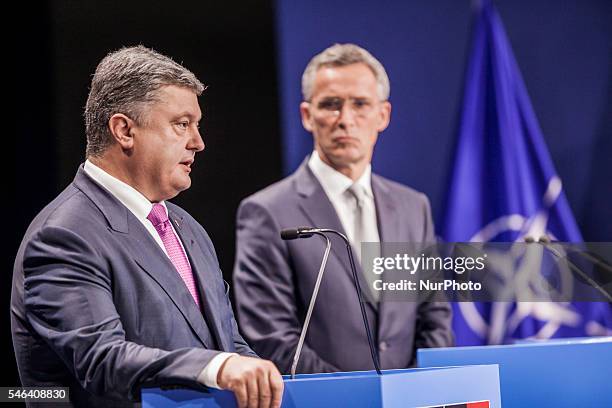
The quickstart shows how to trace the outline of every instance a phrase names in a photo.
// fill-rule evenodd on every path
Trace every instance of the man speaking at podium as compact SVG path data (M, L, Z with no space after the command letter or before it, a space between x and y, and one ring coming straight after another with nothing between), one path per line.
M365 50L353 44L337 44L325 50L310 61L302 77L303 101L300 106L303 127L313 135L314 151L292 175L244 200L239 209L237 219L237 255L234 272L237 311L242 332L257 352L275 362L283 373L289 372L310 297L313 291L324 246L317 238L287 242L278 237L280 229L307 226L335 229L347 235L359 260L360 242L434 242L434 230L428 199L422 194L372 173L370 163L378 134L388 126L391 112L389 81L383 65ZM304 373L374 369L344 244L337 240L329 259L297 370ZM378 349L382 368L405 368L415 365L416 348L448 346L452 344L449 304L442 302L383 302L374 290L364 290L368 300L366 310ZM369 276L363 276L368 289L372 288Z
M120 49L106 56L96 68L86 106L87 161L79 169L73 182L33 220L22 242L15 262L11 303L12 334L22 386L69 387L71 404L82 407L137 406L141 386L170 385L225 388L234 392L241 407L280 407L283 385L281 375L271 362L259 359L239 334L226 293L213 246L206 232L186 211L166 201L191 186L190 173L196 153L203 150L204 144L198 129L201 113L197 98L204 88L195 75L169 58L143 46Z

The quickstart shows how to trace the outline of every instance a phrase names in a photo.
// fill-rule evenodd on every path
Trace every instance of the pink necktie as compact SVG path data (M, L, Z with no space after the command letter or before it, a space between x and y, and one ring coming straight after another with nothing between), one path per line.
M197 305L199 306L199 300L192 271L186 255L179 241L172 228L165 209L163 205L155 203L147 218L152 223L159 235L170 259L187 287Z

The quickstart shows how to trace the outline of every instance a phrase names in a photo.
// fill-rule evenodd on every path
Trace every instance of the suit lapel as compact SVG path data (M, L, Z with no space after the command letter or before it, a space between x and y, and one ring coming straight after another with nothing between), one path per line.
M133 244L134 248L133 252L135 260L148 275L157 282L163 291L168 295L179 310L198 337L207 348L213 348L208 336L206 325L201 312L173 264L150 234L133 215L130 220L130 232L128 241Z
M372 177L372 187L375 200L380 241L382 243L402 242L406 240L407 236L401 232L402 225L399 221L404 218L400 212L398 203L396 203L394 195L378 176L373 174ZM386 292L383 291L379 308L378 338L382 339L386 338L385 334L390 330L392 325L398 320L405 319L406 304L402 301L387 300ZM394 254L385 254L382 246L380 256L394 256ZM383 282L386 276L383 273Z
M397 242L400 238L399 230L400 228L398 221L400 217L393 195L389 191L388 187L383 184L379 177L373 174L372 177L372 186L376 208L380 242Z
M123 243L124 247L133 255L135 261L151 278L157 282L163 292L171 299L199 339L208 348L212 348L205 322L201 313L184 283L177 272L174 266L152 236L137 218L111 194L88 176L81 165L74 180L74 185L86 194L99 209L108 221L110 228Z
M223 306L218 303L225 300L225 298L219 299L216 292L209 285L216 281L213 275L218 269L216 265L211 263L211 259L203 256L204 253L197 242L191 229L184 221L183 217L169 209L169 216L186 250L201 297L200 299L203 305L203 311L209 324L209 328L221 350L231 350L230 339L224 331L218 313L213 312L223 310Z

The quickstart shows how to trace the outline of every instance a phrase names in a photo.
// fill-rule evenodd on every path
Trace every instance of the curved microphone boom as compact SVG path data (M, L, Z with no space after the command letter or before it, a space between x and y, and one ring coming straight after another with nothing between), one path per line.
M560 261L564 261L572 271L583 279L592 287L607 299L607 301L612 303L612 296L598 283L593 279L566 256L559 252L553 245L553 241L546 235L542 235L542 237L536 238L529 236L524 238L525 243L539 243L551 253ZM602 261L589 255L588 256L578 251L572 251L584 257L589 258L593 262L601 264ZM605 262L603 266L606 266Z
M612 274L612 266L604 259L598 255L585 250L581 251L577 250L568 251L569 254L576 254L588 260L594 264ZM555 242L547 235L543 235L539 238L539 242L546 246Z
M295 355L291 373L293 379L295 375L295 371L312 312L325 266L327 262L327 258L331 244L326 234L334 234L340 237L346 244L348 255L357 295L359 300L361 313L374 366L377 373L382 376L379 360L379 357L373 341L373 337L365 309L362 291L359 281L350 242L345 235L335 230L327 228L297 227L298 228L285 229L280 232L280 235L283 240L291 240L299 238L308 238L316 234L324 237L327 241L327 246L317 279L302 332Z

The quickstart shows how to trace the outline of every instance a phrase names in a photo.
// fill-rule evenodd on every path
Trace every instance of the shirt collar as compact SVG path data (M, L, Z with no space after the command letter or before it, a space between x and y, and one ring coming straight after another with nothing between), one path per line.
M84 171L95 181L107 190L135 215L140 219L146 219L152 209L153 205L145 196L128 184L116 178L105 171L88 160L86 160L84 166ZM167 208L165 202L160 202L167 213Z
M325 192L330 196L337 196L341 195L354 183L352 179L337 171L326 163L322 161L316 149L311 155L308 164L309 167L322 186ZM357 183L362 186L368 197L372 198L373 194L371 184L371 164L368 164L364 172L355 183Z

